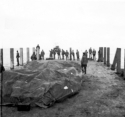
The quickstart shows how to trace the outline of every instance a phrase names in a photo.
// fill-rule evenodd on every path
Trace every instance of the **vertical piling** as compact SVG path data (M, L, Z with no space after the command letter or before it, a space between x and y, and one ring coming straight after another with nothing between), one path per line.
M70 60L72 60L71 52L72 50L70 47Z
M118 48L117 59L117 73L121 73L121 48Z
M104 47L104 64L106 64L106 47Z
M125 77L125 48L124 50L124 79Z
M23 66L23 48L20 48L20 65Z
M36 52L37 56L37 60L39 60L39 56L40 50L41 49L37 48L37 54Z
M107 51L107 67L110 67L110 48L108 46Z
M10 68L11 70L14 69L14 48L10 48Z
M30 57L29 52L29 48L27 48L27 64L30 60L29 59Z
M0 49L0 64L4 65L3 64L3 49Z
M100 62L103 62L103 47L100 47Z
M112 66L111 65L111 70L115 70L116 66L117 60L118 49L117 47L115 55Z
M1 110L0 111L1 117L3 116L2 106L3 102L3 72L2 74L3 70L2 72L3 60L3 49L0 49L0 65L1 63L0 68L1 66L0 71L0 77L1 81L0 84L1 88L0 86L1 90L1 95L0 93L1 99L1 104L0 102L1 106Z

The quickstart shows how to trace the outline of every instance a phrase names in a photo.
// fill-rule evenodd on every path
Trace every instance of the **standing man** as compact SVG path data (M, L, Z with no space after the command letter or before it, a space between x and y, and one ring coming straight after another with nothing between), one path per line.
M60 47L57 51L58 57L58 59L61 59L60 52L61 52Z
M52 48L50 51L50 59L52 56Z
M4 70L5 72L5 70L4 66L0 63L0 72L1 74Z
M66 61L68 59L69 53L67 49L65 54L66 56Z
M79 60L79 51L77 50L76 52L77 60Z
M85 54L88 59L88 51L86 49Z
M42 61L43 59L44 61L44 57L45 53L43 49L41 52Z
M88 61L87 57L85 53L84 52L82 58L81 62L82 72L85 72L86 75L86 70ZM84 71L83 69L84 67Z
M17 61L17 66L19 66L19 56L20 58L18 50L16 55Z
M63 49L62 50L62 58L64 61L64 55L65 53Z
M92 58L92 49L90 47L89 52L89 58L93 59Z
M95 55L96 57L96 51L97 50L93 49L93 60L97 60L96 59Z
M73 56L73 60L75 60L75 56L74 51L73 49L72 52L71 52Z

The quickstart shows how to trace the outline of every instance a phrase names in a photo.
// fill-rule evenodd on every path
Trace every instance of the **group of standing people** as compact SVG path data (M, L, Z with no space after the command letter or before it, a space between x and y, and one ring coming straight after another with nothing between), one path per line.
M70 54L67 49L66 52L63 48L62 51L59 47L56 51L56 49L51 49L50 52L50 57L53 57L55 60L55 55L57 54L58 55L58 59L59 59L62 60L60 59L64 60L65 57L67 61L69 58L69 54ZM72 56L74 61L75 59L75 54L73 49L71 52L71 58ZM76 53L77 59L78 61L79 59L79 53L78 49ZM62 58L61 56L62 54Z
M96 50L94 48L93 51L91 47L89 50L89 58L95 60L96 58L95 59L96 55Z
M36 47L36 52L34 51L31 57L32 62L33 60L37 60L37 51L41 49L40 48L39 43ZM39 55L39 60L44 60L45 53L44 50L42 50Z
M62 50L59 48L53 48L55 49L51 49L50 52L50 57L53 57L55 60L55 55L57 54L58 55L58 59L61 59L61 55L62 55L62 59L63 61L65 57L67 61L69 58L69 54L70 54L67 49L65 52L62 48ZM82 72L84 72L86 74L87 65L88 61L88 52L86 49L85 52L84 51L82 57L81 62ZM89 50L89 58L95 60L96 58L95 59L96 54L96 50L94 48L93 51L91 47ZM40 51L40 47L38 44L36 47L36 52L34 51L31 57L31 60L36 60L37 58L36 54L39 49ZM39 60L44 60L45 53L44 50L42 50L39 55ZM19 66L19 58L20 56L18 50L16 55L17 61L17 66ZM72 56L74 61L75 59L75 54L74 50L71 50L71 55L70 55L72 59ZM77 60L79 60L80 59L79 52L77 49L76 54Z

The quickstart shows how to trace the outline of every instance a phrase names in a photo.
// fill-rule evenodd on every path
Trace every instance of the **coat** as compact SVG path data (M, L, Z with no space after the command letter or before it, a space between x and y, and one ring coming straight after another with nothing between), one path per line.
M83 56L81 61L81 65L87 65L88 61L87 57L85 56Z

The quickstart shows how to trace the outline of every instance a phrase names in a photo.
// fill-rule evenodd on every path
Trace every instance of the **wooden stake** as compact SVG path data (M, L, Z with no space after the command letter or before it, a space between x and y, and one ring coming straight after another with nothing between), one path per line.
M29 59L30 57L29 52L29 48L27 48L27 63L31 60Z
M121 48L118 48L117 59L117 73L121 73Z
M14 48L10 48L10 68L11 70L14 69Z
M106 64L106 47L104 47L104 64Z
M107 51L107 66L110 67L110 48L108 46Z
M23 66L23 48L20 48L20 65Z

